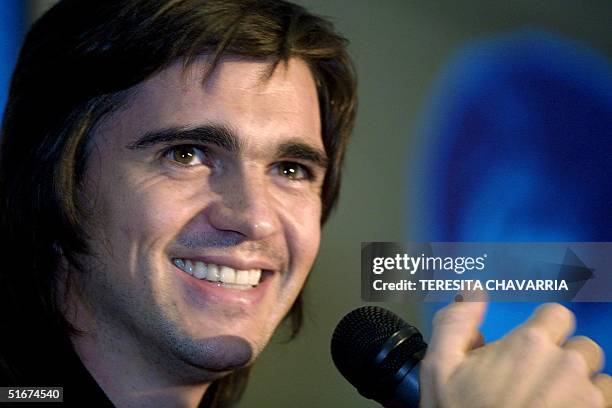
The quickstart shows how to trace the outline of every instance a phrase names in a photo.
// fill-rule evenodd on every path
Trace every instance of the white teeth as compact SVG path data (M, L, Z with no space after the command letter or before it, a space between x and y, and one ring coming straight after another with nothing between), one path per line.
M261 275L261 270L259 269L253 269L249 271L249 277L248 284L254 286L255 286L259 283Z
M220 281L231 284L237 283L236 280L236 270L232 268L230 268L226 266L221 266L220 269Z
M219 267L215 264L209 264L207 267L207 276L206 278L207 280L215 282L220 280Z
M249 271L247 270L238 270L237 272L236 270L236 275L235 280L236 284L241 285L245 285L249 284Z
M206 266L203 262L199 261L195 261L197 262L194 262L193 274L196 278L201 279L203 279L207 277L207 270Z
M225 287L237 289L248 289L259 284L261 277L262 269L238 270L226 266L214 264L206 264L201 261L193 261L186 259L174 258L173 262L175 266L182 270L199 279L204 279L221 284Z
M184 270L191 275L193 275L193 266L191 261L190 260L186 260L185 263L185 268Z

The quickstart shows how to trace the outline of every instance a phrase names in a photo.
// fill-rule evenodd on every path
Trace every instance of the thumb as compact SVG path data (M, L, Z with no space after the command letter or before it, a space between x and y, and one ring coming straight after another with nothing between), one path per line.
M432 338L427 352L430 363L434 363L439 379L444 382L448 379L465 358L466 354L470 351L481 336L479 329L485 314L487 303L481 295L482 300L465 302L456 302L451 304L438 312L434 318Z

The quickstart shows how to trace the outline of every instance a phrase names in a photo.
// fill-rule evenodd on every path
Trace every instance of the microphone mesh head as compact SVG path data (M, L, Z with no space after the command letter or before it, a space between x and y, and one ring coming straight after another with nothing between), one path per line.
M422 358L426 347L421 335L417 332L405 340L388 354L382 363L375 364L374 361L388 339L399 330L409 325L396 315L388 310L373 306L364 306L349 313L338 324L332 336L331 345L332 358L336 366L341 373L363 396L382 402L389 398L395 390L397 384L394 378L399 369L408 361Z

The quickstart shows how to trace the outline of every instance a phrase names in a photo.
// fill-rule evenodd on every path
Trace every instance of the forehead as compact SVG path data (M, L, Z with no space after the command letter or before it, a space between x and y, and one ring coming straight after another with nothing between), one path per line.
M279 63L272 73L270 61L225 56L207 78L205 75L211 67L204 57L185 67L178 61L135 87L126 107L114 117L112 125L120 128L120 135L136 137L140 134L160 128L194 126L210 123L226 125L234 129L247 142L255 145L285 138L298 138L322 149L321 127L317 91L311 71L302 59L293 58L285 63Z

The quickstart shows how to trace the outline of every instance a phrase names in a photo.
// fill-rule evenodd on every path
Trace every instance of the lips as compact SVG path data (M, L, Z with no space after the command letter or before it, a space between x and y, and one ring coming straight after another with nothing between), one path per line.
M221 286L234 289L246 290L251 289L259 284L262 274L262 269L253 269L243 270L237 269L224 265L212 263L206 263L202 261L182 258L174 258L172 261L175 266L190 275L200 280L205 280L211 282L215 282Z

